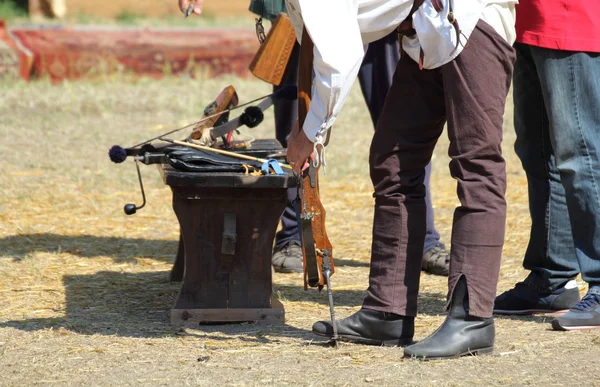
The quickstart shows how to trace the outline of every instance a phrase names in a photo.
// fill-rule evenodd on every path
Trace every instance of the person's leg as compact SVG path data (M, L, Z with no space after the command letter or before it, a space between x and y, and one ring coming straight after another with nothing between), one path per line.
M469 298L469 315L486 318L491 317L498 278L505 229L506 211L505 191L506 187L505 163L501 148L504 112L507 94L511 83L515 53L511 46L486 23L480 20L467 45L456 59L442 68L448 111L448 133L450 140L449 150L451 175L457 180L457 191L461 205L455 210L453 222L449 288L450 296L459 277L466 276Z
M410 342L414 334L414 317L417 312L417 299L419 287L422 253L426 230L425 223L426 214L424 178L426 166L429 162L436 142L442 132L445 120L445 110L442 80L437 70L419 70L419 65L405 54L398 63L394 78L373 138L370 151L370 167L375 199L371 264L368 290L361 309L347 318L337 321L338 333L341 338L363 343L387 344L392 343L401 345ZM316 322L312 331L320 335L331 336L332 330L329 322Z
M506 98L511 82L515 54L511 46L486 23L481 20L472 33L466 46L456 59L441 67L444 83L448 124L450 167L451 176L457 180L457 192L461 205L455 209L453 222L450 267L448 286L448 315L442 326L430 336L405 350L405 356L423 358L445 358L477 353L487 353L493 350L495 334L492 312L499 272L505 230L506 208L505 194L506 184L505 162L501 150L503 120Z
M373 123L373 127L375 128L382 112L387 95L390 89L397 64L400 58L400 48L398 38L398 34L394 31L389 35L369 44L367 51L360 68L358 75L359 83Z
M579 301L579 293L575 283L568 282L576 277L579 271L566 201L566 196L555 161L551 142L548 115L542 91L542 85L532 50L532 46L516 43L515 48L517 55L513 80L514 122L516 134L515 150L520 159L527 177L531 226L529 243L524 257L523 266L530 272L525 281L498 296L495 301L494 312L498 314L516 314L555 313L567 310ZM568 87L569 81L566 76L544 87L556 90Z
M540 76L550 124L550 137L562 183L566 193L566 203L570 217L574 244L582 278L600 293L600 114L600 54L576 53L552 50L533 47L532 50Z
M526 281L534 290L551 292L563 286L578 274L578 266L575 258L575 251L565 193L555 161L550 135L548 116L536 63L531 51L532 46L517 44L515 46L518 55L515 68L513 91L514 101L514 123L517 136L515 150L521 161L527 176L529 197L529 205L532 222L530 239L523 263L524 268L532 272ZM545 86L554 92L563 88L567 77L560 76L564 81Z
M370 168L375 200L371 265L368 290L363 303L363 308L410 317L416 316L422 254L426 231L425 170L437 141L442 132L445 121L445 110L442 80L438 70L420 70L418 65L407 55L403 55L398 64L390 91L372 141L370 152Z
M301 240L299 233L299 228L295 210L292 201L297 197L297 188L288 189L288 203L281 219L281 229L276 233L274 252L272 262L276 272L303 272ZM287 140L293 125L297 119L298 115L298 107L297 100L289 100L279 99L274 102L274 110L276 137L283 147L287 148ZM296 85L298 76L299 45L296 43L293 49L285 72L281 82L280 86L273 86L273 92L277 91L286 85Z
M600 138L598 131L600 124L600 53L570 52L560 51L533 47L532 51L540 77L548 114L551 140L561 181L565 189L567 203L576 255L582 277L589 285L588 294L566 314L553 322L554 329L579 329L600 328Z
M400 57L400 48L397 31L377 41L370 43L358 75L360 86L371 116L374 128L376 127L388 93L391 86L395 69ZM440 240L440 236L435 227L433 206L431 198L430 182L431 170L431 162L427 166L424 184L426 189L426 235L423 250L422 270L434 274L448 276L449 260L449 254L445 246Z
M444 243L440 241L440 235L435 227L434 220L434 212L430 187L431 172L432 166L430 161L426 168L425 182L426 192L426 206L427 210L426 227L427 225L426 235L423 252L425 254L433 248L437 246L442 248L445 251L446 248ZM446 262L445 266L447 270L448 262ZM450 254L446 252L446 255Z

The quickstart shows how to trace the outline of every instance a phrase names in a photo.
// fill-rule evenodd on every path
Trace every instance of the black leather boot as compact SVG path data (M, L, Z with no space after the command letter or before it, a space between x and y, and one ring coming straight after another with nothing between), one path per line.
M404 357L416 358L426 360L453 358L467 355L490 354L493 350L495 335L494 318L481 318L468 315L468 296L466 279L463 275L456 285L451 301L449 313L443 324L432 334L421 341L404 349Z
M414 317L408 317L395 314L377 311L364 308L344 319L336 321L337 325L337 330L339 339L345 341L350 341L363 344L392 346L407 345L411 343L414 333ZM333 328L330 322L320 321L314 324L312 329L314 333L321 336L333 337Z

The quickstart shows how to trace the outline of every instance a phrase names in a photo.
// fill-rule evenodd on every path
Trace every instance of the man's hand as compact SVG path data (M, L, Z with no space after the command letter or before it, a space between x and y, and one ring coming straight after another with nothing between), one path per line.
M287 160L297 174L300 175L308 159L311 155L313 151L313 143L308 139L303 130L298 129L298 121L296 121L291 131L287 146Z
M179 7L181 11L185 14L186 11L190 3L194 4L194 8L193 13L199 15L202 13L203 6L204 0L178 0Z

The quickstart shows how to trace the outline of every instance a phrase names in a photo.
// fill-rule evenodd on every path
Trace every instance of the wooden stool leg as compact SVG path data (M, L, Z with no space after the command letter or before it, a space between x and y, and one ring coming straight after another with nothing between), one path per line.
M181 232L180 233L179 242L174 264L171 270L170 277L170 282L181 282L183 278L185 266L185 252L183 236Z

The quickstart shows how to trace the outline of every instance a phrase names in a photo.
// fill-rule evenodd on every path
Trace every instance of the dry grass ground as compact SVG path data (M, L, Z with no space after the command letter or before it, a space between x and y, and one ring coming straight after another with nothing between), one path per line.
M600 385L596 361L600 353L599 332L564 333L551 331L548 318L497 318L497 347L494 355L447 361L421 362L401 359L402 349L343 344L337 349L325 347L309 330L314 321L329 317L325 293L303 292L301 275L274 275L275 289L286 308L287 318L284 326L228 325L181 330L170 328L168 314L178 289L167 280L177 244L178 226L170 204L170 191L164 187L154 167L143 167L149 205L134 216L126 218L121 209L126 202L140 202L134 166L129 163L116 165L108 161L107 148L116 143L127 146L198 118L203 108L227 83L235 84L242 101L268 93L270 88L261 82L232 79L193 81L172 79L159 82L122 83L114 80L50 85L45 82L0 84L0 150L3 160L0 180L0 385L300 385L304 386L405 385ZM359 88L355 88L334 130L330 149L328 174L323 180L322 197L328 212L328 228L338 261L334 283L338 317L346 316L358 309L367 282L373 202L366 160L372 128ZM505 148L509 177L509 217L499 291L505 290L524 277L521 262L528 235L527 193L524 175L512 148L514 138L509 111L507 115ZM445 241L449 241L450 224L455 204L455 183L447 175L446 138L442 138L435 154L432 184L436 213L436 223ZM423 338L442 322L446 279L423 274L416 339ZM256 137L273 137L272 111L268 113L264 124L253 130Z

